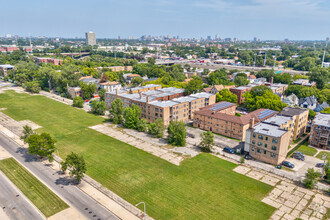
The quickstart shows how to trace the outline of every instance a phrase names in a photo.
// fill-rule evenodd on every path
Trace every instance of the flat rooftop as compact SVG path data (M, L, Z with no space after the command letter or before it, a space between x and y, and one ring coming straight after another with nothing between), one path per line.
M317 114L314 119L313 122L313 124L321 126L324 126L330 128L330 114L325 114L319 113L321 114Z
M280 115L288 116L292 116L299 115L305 112L306 111L308 111L308 109L304 109L297 107L285 107L280 113Z
M275 125L271 125L266 123L262 123L262 122L256 125L255 125L253 129L255 133L261 134L274 137L280 137L286 133L288 131L286 131Z
M171 107L180 103L176 102L170 100L168 101L155 101L148 103L155 106L164 107Z
M214 94L203 92L200 93L192 94L191 93L190 97L201 98L209 98L209 97L214 95Z
M287 122L294 119L293 118L288 116L287 116L276 115L264 121L266 123L274 124L280 126L283 124L289 123Z
M171 101L174 101L179 103L190 102L196 99L195 97L186 96L184 97L176 98Z

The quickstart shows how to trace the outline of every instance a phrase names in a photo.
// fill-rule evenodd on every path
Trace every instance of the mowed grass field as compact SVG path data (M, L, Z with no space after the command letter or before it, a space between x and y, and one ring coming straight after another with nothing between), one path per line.
M89 114L84 111L49 99L42 96L32 96L25 94L20 94L10 91L0 95L0 108L8 108L3 112L17 120L29 119L43 127L37 132L48 132L56 138L60 156L63 158L72 151L83 155L86 161L88 170L87 174L132 204L144 201L147 206L147 213L156 219L268 219L275 209L260 201L272 190L271 186L239 174L231 170L236 167L236 165L208 154L201 154L191 159L187 159L179 167L164 160L124 143L88 128L90 126L104 122L103 118Z
M12 158L7 158L9 159L0 160L0 169L24 194L47 218L69 207L64 201L63 201L54 193L46 186L42 183L27 170L19 164L16 160Z

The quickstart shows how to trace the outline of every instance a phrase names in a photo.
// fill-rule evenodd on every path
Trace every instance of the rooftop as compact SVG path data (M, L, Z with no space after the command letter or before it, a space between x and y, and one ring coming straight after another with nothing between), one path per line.
M170 101L152 101L154 102L150 102L149 104L161 107L169 107L179 104L178 102Z
M200 93L192 94L191 93L190 97L201 98L209 98L209 97L214 95L214 94L203 92Z
M287 116L276 115L264 121L266 123L272 124L280 126L283 124L289 123L288 122L289 120L293 120L292 118Z
M288 131L281 129L278 126L265 123L262 122L254 126L253 131L256 133L265 135L275 137L280 137L286 133Z
M297 107L285 107L280 113L280 115L288 116L292 116L299 115L307 111L308 111L308 109L304 109Z
M173 101L180 103L189 102L190 102L196 99L196 98L188 96L184 96L186 97L182 97L173 99Z
M321 114L317 114L314 119L313 122L313 124L321 126L324 126L330 128L330 114L325 114L319 113Z

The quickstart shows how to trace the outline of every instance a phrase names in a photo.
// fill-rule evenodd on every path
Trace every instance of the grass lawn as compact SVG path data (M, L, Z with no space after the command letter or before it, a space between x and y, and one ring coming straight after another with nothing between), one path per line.
M308 139L306 139L289 152L288 156L289 155L290 157L292 153L296 151L298 151L306 155L313 156L317 153L317 150L314 148L308 146Z
M325 151L321 151L321 153L320 151L316 157L322 160L322 156L325 152L326 156L326 160L330 160L330 153Z
M16 160L12 158L7 158L9 159L0 160L0 170L15 184L34 205L47 217L51 216L69 207L69 206L47 187L42 183L27 170L19 164Z
M191 159L186 159L179 167L164 160L124 143L88 128L90 126L102 123L104 119L66 105L41 96L32 96L25 94L20 94L10 91L0 95L0 108L8 108L3 112L17 120L29 119L43 127L37 132L47 132L56 138L60 156L63 158L72 151L83 155L87 164L87 174L129 202L135 204L142 201L146 202L147 208L147 213L156 219L268 219L275 209L260 201L272 190L271 186L239 174L231 170L237 165L208 154L201 154Z

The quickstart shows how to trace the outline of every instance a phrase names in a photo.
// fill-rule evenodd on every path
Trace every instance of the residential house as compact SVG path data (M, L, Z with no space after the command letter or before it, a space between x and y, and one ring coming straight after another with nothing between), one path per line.
M322 104L318 104L314 110L316 112L320 112L324 110L325 108L329 107L328 103L324 101Z
M297 106L299 103L299 99L296 95L292 93L292 94L283 99L282 98L282 102L288 105L289 106Z
M294 81L293 84L296 85L301 85L311 87L316 86L316 83L315 82L311 82L307 79L298 79Z
M299 101L298 105L303 108L307 108L313 110L315 109L317 104L317 100L315 96L311 96L304 98L300 98Z

